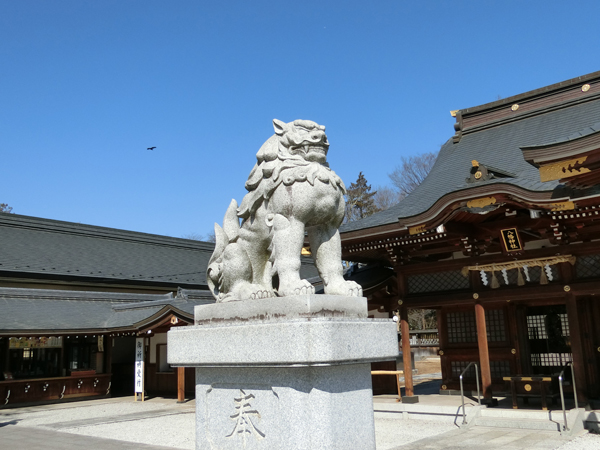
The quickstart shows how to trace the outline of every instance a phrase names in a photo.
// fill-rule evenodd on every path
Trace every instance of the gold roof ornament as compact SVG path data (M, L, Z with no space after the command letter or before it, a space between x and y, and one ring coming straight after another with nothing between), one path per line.
M574 158L572 159L544 165L539 167L540 178L542 182L557 180L587 173L591 170L581 165L586 162L588 156L586 156Z
M479 162L476 160L472 160L471 163L473 167L479 167Z
M564 201L566 202L561 202L553 203L549 204L551 211L567 211L574 210L575 206L574 202L570 201Z
M450 113L452 117L456 117L457 114L459 110L451 110Z
M411 227L409 229L409 234L412 235L418 234L422 233L426 231L426 225L424 224L422 225Z
M482 198L474 199L467 202L466 205L469 208L482 208L486 206L495 204L496 202L496 198L494 197L484 197Z

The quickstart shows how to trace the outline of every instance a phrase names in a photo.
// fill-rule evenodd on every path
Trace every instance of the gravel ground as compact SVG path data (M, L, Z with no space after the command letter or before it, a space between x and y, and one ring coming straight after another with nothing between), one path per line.
M562 450L600 450L600 435L594 434L586 434L576 438L569 442L557 448L557 449Z
M178 405L171 399L152 399L143 403L121 398L83 402L58 405L36 406L27 408L9 409L0 411L0 422L16 422L17 426L39 427L64 432L97 437L109 437L114 439L190 450L194 450L195 417L193 401L183 405ZM452 425L420 420L409 421L389 419L375 419L377 450L387 450L428 436L432 436L456 428Z
M38 427L82 435L109 438L132 442L150 444L190 450L194 450L195 405L193 401L185 404L177 404L171 399L154 398L142 403L125 398L117 398L64 404L0 410L0 424L10 422L17 426ZM436 421L375 418L377 450L387 450L428 437L432 437L456 429L456 425ZM600 435L586 434L556 448L562 450L600 450Z

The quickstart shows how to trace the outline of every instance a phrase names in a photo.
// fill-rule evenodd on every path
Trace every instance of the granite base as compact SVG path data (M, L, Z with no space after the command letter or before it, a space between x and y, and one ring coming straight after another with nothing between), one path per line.
M370 367L371 361L396 360L398 353L396 325L392 320L367 319L366 298L308 295L302 296L198 306L195 311L196 325L172 329L168 334L168 361L173 366L196 367L196 450L231 450L235 449L264 450L345 450L350 449L375 450L375 440Z

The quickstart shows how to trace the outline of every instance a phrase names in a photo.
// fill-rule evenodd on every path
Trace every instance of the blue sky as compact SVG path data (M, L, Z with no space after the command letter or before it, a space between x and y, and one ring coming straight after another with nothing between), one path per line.
M349 186L361 170L373 186L390 185L388 175L402 156L437 150L454 132L450 110L474 106L600 70L600 1L390 1L305 1L301 2L168 0L89 1L0 0L0 200L19 214L174 236L210 232L215 221L220 223L231 198L243 199L245 181L253 166L258 148L273 132L271 120L310 119L327 126L330 165Z

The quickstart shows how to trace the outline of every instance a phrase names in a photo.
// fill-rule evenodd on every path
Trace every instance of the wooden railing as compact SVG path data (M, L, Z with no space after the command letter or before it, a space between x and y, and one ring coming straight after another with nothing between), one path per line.
M101 396L110 394L111 378L111 374L76 374L74 376L62 377L12 380L0 381L0 407L16 403L33 402L48 400L56 400L79 397L92 396Z

